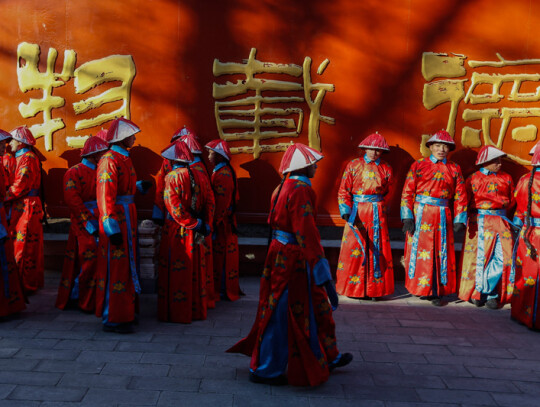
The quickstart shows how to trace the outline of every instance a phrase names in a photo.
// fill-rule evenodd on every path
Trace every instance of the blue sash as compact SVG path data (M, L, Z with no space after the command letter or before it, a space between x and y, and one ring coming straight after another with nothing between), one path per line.
M285 245L290 244L297 245L298 243L294 234L280 230L274 229L272 232L272 238L276 240Z
M134 195L124 195L116 197L116 204L122 205L125 213L127 229L128 241L129 257L131 274L136 293L139 294L141 293L141 289L137 272L137 267L135 261L135 257L133 245L132 224L130 216L129 205L134 203Z
M39 196L39 189L32 189L28 192L27 196L30 197L34 197Z
M425 205L435 206L439 207L440 213L440 230L441 252L440 254L441 268L440 272L441 276L441 285L447 285L447 241L446 218L446 213L449 203L449 199L436 198L424 195L416 195L415 200L418 204L416 215L415 229L411 251L408 274L409 278L414 278L417 256L419 235L421 228L422 220L422 216Z

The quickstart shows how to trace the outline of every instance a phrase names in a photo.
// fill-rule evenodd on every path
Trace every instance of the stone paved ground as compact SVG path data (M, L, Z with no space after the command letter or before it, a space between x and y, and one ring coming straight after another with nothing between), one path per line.
M327 383L317 388L272 387L248 382L248 357L227 354L223 351L248 332L255 314L258 290L258 278L242 278L241 285L248 295L236 303L220 303L215 310L210 311L208 320L186 325L159 323L155 318L155 298L151 295L143 295L141 322L136 333L131 335L103 333L97 318L74 311L60 311L53 308L58 274L50 272L47 276L46 287L31 299L30 308L18 318L0 323L0 406L61 406L84 405L107 406L281 406L341 407L356 406L394 407L417 406L540 406L540 333L531 331L510 320L508 307L496 312L453 301L442 309L408 296L400 286L392 300L375 303L345 299L335 315L340 349L354 353L355 360L347 367L334 372Z

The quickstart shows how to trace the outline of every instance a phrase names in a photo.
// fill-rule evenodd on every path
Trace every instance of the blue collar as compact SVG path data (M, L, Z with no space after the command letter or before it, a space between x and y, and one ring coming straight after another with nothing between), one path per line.
M303 182L311 186L311 180L307 177L303 175L293 175L289 177L291 179L298 180Z
M366 163L370 163L373 162L377 165L381 164L380 163L380 158L378 158L378 159L374 161L368 158L367 154L364 155L364 160Z
M120 146L116 144L113 144L110 149L127 157L129 157L129 151Z
M213 171L214 173L218 171L222 168L226 166L228 164L224 162L222 162L218 164L214 167Z
M84 165L91 169L95 170L97 165L91 162L86 158L83 158L81 162Z
M201 158L197 155L194 155L194 158L192 162L191 160L191 164L192 164L196 163L201 162Z
M16 158L31 150L30 147L24 147L15 152L15 156Z
M498 173L491 171L490 171L483 167L478 170L485 175L496 174Z
M439 160L432 155L429 156L431 157L429 157L431 161L435 164L439 162L441 162L445 164L447 164L447 159L445 158L441 160Z
M188 163L180 162L173 162L173 167L172 165L173 170L179 168L183 168L187 167Z

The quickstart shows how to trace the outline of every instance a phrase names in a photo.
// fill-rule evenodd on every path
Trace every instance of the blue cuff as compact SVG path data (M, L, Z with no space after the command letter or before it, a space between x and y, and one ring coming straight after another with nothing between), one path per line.
M345 215L350 215L352 209L346 204L339 204L339 209L341 217L342 217Z
M115 234L121 233L121 231L118 222L114 219L109 217L103 221L103 227L105 232L108 237Z
M523 228L524 223L523 222L519 217L515 216L513 220L513 224L518 227L521 228Z
M144 189L142 183L143 181L141 180L136 182L136 187L139 192L143 195L146 194L147 190L148 189Z
M322 257L315 265L313 271L313 276L315 284L318 286L324 285L327 281L332 281L332 276L330 271L330 267L327 259Z
M459 223L466 224L467 222L467 212L462 212L455 217L453 222L454 224Z
M0 239L2 239L6 238L8 234L6 229L5 228L1 223L0 225Z
M414 215L412 211L409 208L405 206L401 206L400 211L401 220L410 219L414 219Z
M201 219L197 219L197 225L190 230L198 231L200 230L201 226L203 223Z
M85 227L86 231L90 234L92 235L98 231L98 224L97 220L90 220L86 222Z
M165 215L163 211L156 205L153 206L152 219L158 219L163 220L165 219Z

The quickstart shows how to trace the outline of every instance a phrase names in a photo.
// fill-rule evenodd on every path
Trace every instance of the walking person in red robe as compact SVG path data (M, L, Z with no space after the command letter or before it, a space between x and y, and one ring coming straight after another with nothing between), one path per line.
M110 148L101 158L98 164L96 181L97 187L96 195L100 218L98 269L96 277L97 284L96 295L96 315L102 318L103 330L107 332L131 333L138 313L138 296L141 291L137 267L137 215L134 200L134 195L137 189L144 194L151 185L149 181L137 181L136 174L128 150L135 144L135 134L141 130L132 122L122 117L113 121L107 133L107 138Z
M206 147L209 151L209 160L214 166L211 179L212 187L214 194L216 208L213 225L213 232L214 236L213 245L214 277L214 285L215 297L235 302L240 297L239 276L239 262L238 239L236 228L236 204L238 197L237 181L235 172L230 164L231 154L226 141L217 139L207 143Z
M16 165L13 182L8 188L5 199L11 206L11 215L9 229L9 235L12 242L17 269L22 280L23 289L27 294L32 293L44 285L44 271L43 230L41 222L43 215L42 203L39 195L41 183L41 170L39 160L33 149L36 142L31 132L25 125L17 128L11 132L12 138L10 142L10 146L16 157Z
M513 223L522 228L517 241L517 250L514 255L513 267L515 268L510 281L515 283L511 303L511 314L512 318L524 324L531 329L540 330L540 224L540 149L537 143L531 163L533 167L530 173L525 175L519 180L515 190L515 197L517 206Z
M87 139L81 153L82 161L68 170L64 176L64 199L71 211L71 222L64 263L57 296L56 307L62 309L71 306L77 306L85 312L95 312L95 300L96 270L98 254L99 214L96 198L96 168L100 158L108 148L108 144L99 137L94 136Z
M273 232L261 280L257 315L250 334L227 351L251 356L250 378L252 382L276 385L290 384L301 386L316 386L325 382L333 368L344 366L351 362L352 354L339 354L336 345L334 328L332 310L337 308L338 302L328 262L325 258L315 221L316 213L316 196L310 184L317 168L316 163L323 157L319 152L302 144L298 143L290 146L282 159L280 171L284 175L281 185L273 192L269 220ZM329 296L332 306L328 303Z
M387 222L385 197L387 197L392 180L392 168L379 157L390 150L382 134L374 133L357 146L365 151L361 157L355 159L348 164L344 172L338 193L338 200L341 217L346 221L338 264L336 289L338 293L349 297L375 300L383 296L392 294L394 290L394 282L392 257Z
M160 266L158 274L158 320L181 323L190 323L194 320L203 320L207 318L208 296L206 286L207 272L203 264L205 259L204 238L209 235L214 209L212 194L209 183L205 183L200 171L192 171L189 164L194 158L188 146L179 139L163 151L162 156L171 161L172 170L165 179L164 201L168 213L165 229L167 233L163 238L160 249Z
M7 178L4 167L0 165L0 317L5 317L21 311L26 308L19 275L15 267L15 262L12 243L8 238L8 228L5 211L3 203L6 192L7 186L6 182ZM11 139L11 134L3 130L0 130L0 156L5 150L7 141Z
M469 198L469 215L458 276L459 286L458 295L460 299L471 302L478 306L486 305L489 309L496 309L505 304L510 302L513 287L509 283L512 263L513 241L512 226L507 216L507 211L513 202L513 182L510 175L501 170L502 158L506 156L504 152L492 146L485 146L479 151L476 164L482 167L470 176L466 182L467 191Z
M404 224L403 230L406 234L405 258L406 288L412 295L425 296L436 306L443 305L442 297L456 292L456 267L454 247L454 233L464 229L467 218L467 195L460 167L447 159L448 152L455 149L455 143L448 132L441 130L431 137L426 143L431 152L430 157L421 159L413 163L407 175L401 198L401 217ZM454 211L453 229L450 206L453 202Z

